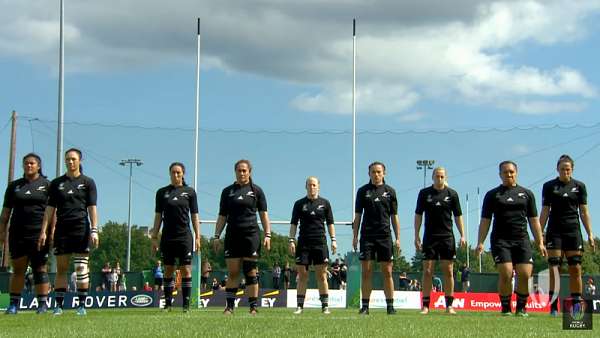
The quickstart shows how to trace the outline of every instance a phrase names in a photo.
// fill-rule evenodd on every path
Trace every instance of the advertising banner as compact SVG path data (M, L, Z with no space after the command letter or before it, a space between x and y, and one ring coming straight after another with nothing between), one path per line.
M258 303L260 307L286 307L287 299L287 290L260 289L259 292ZM226 294L224 290L211 291L213 290L202 293L201 292L200 307L225 307L226 303ZM245 290L241 290L236 293L235 307L243 307L248 306L248 297ZM176 304L181 301L180 297L176 300Z
M328 295L328 300L329 308L346 308L346 290L329 290ZM306 292L304 304L304 308L321 308L321 302L319 296L319 289L307 289ZM287 308L297 308L297 290L291 289L287 291Z
M103 309L126 308L136 308L159 307L159 296L153 292L138 292L129 291L125 292L99 292L86 296L85 303L86 308ZM32 294L27 294L22 297L19 304L19 311L26 310L33 310L37 309L38 303L37 298ZM76 293L65 293L63 305L65 309L72 309L79 306L79 301ZM49 308L55 307L55 300L52 293L46 303Z
M482 311L495 311L500 312L501 308L499 297L497 293L455 293L454 296L453 307L457 310ZM547 295L539 294L531 294L528 302L526 306L527 311L532 312L550 312L550 306ZM445 309L445 299L444 293L438 292L432 292L430 307L432 309ZM513 310L516 306L516 297L513 293L511 301Z
M394 291L394 308L399 309L420 309L421 305L421 299L420 292L412 291ZM373 290L371 293L369 307L372 308L386 308L385 294L384 294L383 290Z

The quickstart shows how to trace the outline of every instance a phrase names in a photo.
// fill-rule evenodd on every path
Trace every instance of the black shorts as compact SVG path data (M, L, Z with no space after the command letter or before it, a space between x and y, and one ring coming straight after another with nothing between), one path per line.
M327 264L329 261L329 253L327 243L323 243L307 244L300 240L299 239L295 255L295 261L297 265L305 265L303 266L316 265Z
M386 238L378 238L380 239L372 238L367 239L361 238L360 241L360 249L359 260L375 260L378 262L389 262L393 260L393 246L391 237Z
M175 266L177 260L178 266L191 265L193 257L193 242L190 235L190 237L186 239L174 240L167 240L161 241L160 248L164 265Z
M155 286L159 286L159 287L163 286L163 278L156 278L155 276L154 280L154 284Z
M456 252L455 241L453 237L443 237L439 238L424 239L422 250L424 256L423 260L454 260L456 257Z
M576 233L564 233L548 231L545 237L545 245L548 250L578 251L584 251L583 239L580 231Z
M13 238L10 235L9 242L10 255L13 260L26 256L29 258L30 266L34 269L45 266L47 264L49 251L49 247L47 243L39 252L37 246L37 239L17 238Z
M511 262L514 264L533 264L532 249L529 239L515 240L505 240L499 239L497 240L493 240L491 246L491 250L494 261L497 264Z
M256 258L260 257L260 249L261 249L259 232L254 232L250 233L246 233L236 234L226 233L224 244L224 254L225 258L240 258L249 257Z
M54 245L55 255L75 254L80 253L90 253L90 239L89 232L79 234L68 234L58 237L55 235L54 241Z

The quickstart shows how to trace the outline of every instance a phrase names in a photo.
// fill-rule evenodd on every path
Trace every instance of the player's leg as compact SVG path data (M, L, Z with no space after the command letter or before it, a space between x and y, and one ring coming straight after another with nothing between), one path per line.
M426 314L429 312L430 302L430 295L432 288L432 282L433 270L435 261L426 257L422 262L423 268L422 291L422 305L421 314Z

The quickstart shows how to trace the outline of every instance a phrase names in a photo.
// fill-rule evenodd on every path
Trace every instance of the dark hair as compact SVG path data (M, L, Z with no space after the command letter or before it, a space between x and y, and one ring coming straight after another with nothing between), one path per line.
M379 165L383 167L384 172L386 171L386 167L384 163L378 161L372 162L368 167L369 173L371 169L374 166ZM383 178L383 183L385 183L385 178Z
M562 162L570 163L573 170L574 166L574 160L568 155L564 154L560 156L558 161L557 162L557 170L559 166Z
M246 159L239 159L234 165L234 171L236 171L239 164L246 164L248 167L250 173L252 172L252 165L250 161ZM250 174L249 176L249 182L251 191L253 192L255 196L256 196L256 193L254 185L252 180L252 176ZM254 198L258 199L257 198L257 197Z
M39 169L38 172L39 175L45 178L46 178L42 171L42 161L40 156L35 153L32 152L27 154L22 158L22 162L25 162L26 159L31 157L35 159L37 161ZM22 176L25 177L25 174Z
M518 170L518 167L516 163L510 160L506 160L501 162L500 162L499 166L499 170L501 173L503 165L512 164L515 168L515 170Z
M70 148L64 153L65 157L70 152L75 152L78 154L80 162L83 158L82 154L81 150L80 150L76 148ZM83 173L83 169L81 163L79 165L79 169L80 173Z
M180 162L174 162L170 164L169 169L169 173L174 166L178 166L182 168L183 174L185 174L186 169L184 164ZM182 184L185 186L187 186L187 184L184 177L182 177Z

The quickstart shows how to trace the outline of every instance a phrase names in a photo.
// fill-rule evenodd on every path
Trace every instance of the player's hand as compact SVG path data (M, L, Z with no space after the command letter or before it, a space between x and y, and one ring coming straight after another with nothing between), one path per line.
M459 246L463 248L466 248L467 245L465 237L461 237L459 241Z
M422 251L422 246L421 241L419 237L415 237L414 243L416 251L418 252Z
M94 233L94 232L90 234L91 245L92 243L93 248L98 248L99 244L99 238L98 233Z
M196 252L200 252L201 246L201 238L202 237L198 236L195 239L195 244Z
M291 256L295 255L296 247L295 248L295 243L293 242L289 242L288 249Z
M39 236L37 245L38 251L41 251L44 246L45 246L46 242L46 233L43 232L39 234L41 235Z
M479 256L480 255L484 252L484 244L482 243L478 243L476 250L476 252Z
M547 251L542 241L538 244L538 248L542 256L543 257L547 257Z
M399 257L400 255L401 250L400 247L400 239L396 239L395 242L396 253L396 257Z
M336 242L335 240L331 242L331 246L332 254L334 254L335 255L337 251L337 240Z
M156 238L152 238L151 240L152 250L153 252L157 252L159 248L159 246L158 239Z
M590 233L588 237L588 241L592 252L596 252L594 251L596 250L594 237L592 233Z
M356 236L354 237L353 238L352 246L355 252L358 251L358 239Z
M271 238L265 236L264 241L263 239L263 244L264 248L268 251L270 251L271 245Z
M213 238L212 243L213 249L215 253L218 253L220 249L220 239L216 238Z

